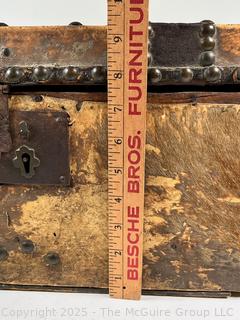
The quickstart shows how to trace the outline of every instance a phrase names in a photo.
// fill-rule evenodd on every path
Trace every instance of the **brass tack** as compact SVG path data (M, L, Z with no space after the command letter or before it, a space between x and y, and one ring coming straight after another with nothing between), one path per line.
M98 67L94 67L91 71L91 77L94 82L101 82L106 81L107 77L107 75L106 68L101 66L96 66Z
M16 82L17 82L22 78L24 74L22 70L20 68L16 67L11 67L7 69L5 76L6 80L13 83Z
M216 27L214 23L214 22L207 20L201 22L200 35L202 37L212 36L214 35L216 31Z
M54 252L49 252L44 258L44 260L46 264L47 265L51 266L55 266L59 264L60 264L60 258L58 254Z
M218 67L214 66L212 66L210 67L205 69L204 72L204 77L207 82L216 82L220 80L221 80L221 71Z
M188 82L192 81L193 77L193 71L189 68L185 68L181 70L181 81L184 82Z
M152 25L149 25L148 28L149 38L153 38L155 34L153 29Z
M208 36L208 37L203 38L201 41L202 48L206 51L209 51L214 49L215 45L215 39L212 37Z
M66 181L66 180L65 176L60 176L59 179L60 183L64 184ZM57 119L56 118L56 120L57 120Z
M211 51L206 51L202 53L200 57L200 64L203 66L210 66L214 64L215 62L215 54Z
M82 26L83 24L77 21L74 21L70 23L69 26Z
M161 81L162 79L162 74L160 69L158 68L150 68L148 72L148 74L149 82L153 83L157 83Z
M240 81L240 68L237 68L237 80Z
M10 49L8 48L4 48L3 50L3 54L5 57L9 57L11 53Z
M153 62L153 57L151 53L152 52L148 52L148 66L151 66Z
M24 240L24 241L20 243L21 250L23 253L30 254L34 251L34 245L32 241L30 240Z
M45 81L49 79L51 72L49 69L43 66L37 66L39 67L34 68L33 72L33 76L34 80L39 81Z
M7 259L9 255L7 251L4 247L0 247L0 261L3 261Z
M69 81L73 81L77 79L79 71L78 68L71 66L64 68L62 74L63 79Z

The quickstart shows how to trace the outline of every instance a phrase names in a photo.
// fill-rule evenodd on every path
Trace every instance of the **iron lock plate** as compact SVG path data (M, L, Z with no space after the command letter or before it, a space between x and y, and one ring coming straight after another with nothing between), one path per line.
M69 135L68 116L66 112L32 111L21 111L13 110L9 112L9 122L12 145L10 151L1 154L0 165L0 184L10 184L14 185L18 184L31 185L53 185L70 186L69 149Z

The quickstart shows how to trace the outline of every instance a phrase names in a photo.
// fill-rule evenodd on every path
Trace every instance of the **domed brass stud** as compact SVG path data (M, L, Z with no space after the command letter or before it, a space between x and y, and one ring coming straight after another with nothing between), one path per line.
M51 73L50 69L47 68L43 66L39 66L35 68L34 67L33 73L33 77L35 81L47 81L49 78Z
M2 247L0 247L0 261L3 261L7 259L9 255L6 249Z
M46 264L46 265L51 266L55 266L59 264L60 264L60 258L58 254L54 252L49 252L44 258L44 260Z
M149 51L152 47L152 43L149 38L148 43L148 49Z
M70 23L69 26L82 26L82 23L81 23L77 21L74 21Z
M9 48L4 48L2 52L3 56L5 57L9 57L11 54L11 52Z
M209 20L205 20L201 22L200 35L201 37L205 37L210 36L210 37L214 35L216 31L216 27L214 23L215 22L213 22Z
M77 79L79 71L78 68L70 66L65 68L64 68L62 72L62 76L64 80L71 81L73 81Z
M214 64L215 62L215 54L211 51L205 51L207 52L203 52L200 56L200 64L203 66L210 66Z
M155 84L161 81L162 79L162 74L160 69L158 68L150 68L148 72L148 78L150 83L154 83Z
M240 81L240 68L237 68L236 75L237 73L237 80Z
M214 66L212 66L210 67L205 69L204 72L204 79L208 82L217 82L221 80L221 71L218 67Z
M34 250L35 247L34 246L33 242L30 240L25 240L20 243L21 251L26 254L31 254Z
M148 26L148 28L149 38L153 38L155 34L153 28L151 24Z
M94 82L105 82L107 78L107 73L106 68L101 66L96 66L98 67L94 67L91 71L91 77Z
M66 182L66 177L65 176L61 176L60 175L59 180L61 184L65 184Z
M151 66L153 62L153 57L151 53L152 52L148 52L148 56L147 54L148 60L148 66Z
M8 68L6 72L5 77L8 82L15 83L19 81L20 81L24 74L22 70L20 68L16 67L12 67Z
M193 78L193 71L189 68L185 68L181 70L181 81L184 82L191 82Z
M208 37L203 38L201 41L202 48L206 51L209 51L214 49L215 45L215 39L212 37L208 36Z

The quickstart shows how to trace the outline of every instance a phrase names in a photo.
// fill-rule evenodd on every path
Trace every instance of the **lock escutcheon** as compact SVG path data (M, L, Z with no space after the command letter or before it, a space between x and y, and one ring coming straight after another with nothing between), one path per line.
M35 168L39 167L40 165L40 160L36 157L35 152L35 150L25 145L24 145L17 149L16 152L16 156L13 160L14 167L20 169L21 175L26 178L31 179L35 174Z

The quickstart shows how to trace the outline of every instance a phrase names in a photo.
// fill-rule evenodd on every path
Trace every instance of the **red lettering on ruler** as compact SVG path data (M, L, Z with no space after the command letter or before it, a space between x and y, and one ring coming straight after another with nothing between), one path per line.
M139 272L138 273L139 261L139 232L140 216L140 212L139 207L130 207L129 205L128 210L128 233L127 238L128 242L128 246L127 250L128 256L127 262L128 270L127 274L128 280L138 280L138 276Z
M140 170L141 155L139 151L141 147L141 137L138 135L134 136L129 136L128 141L128 151L129 149L128 156L128 164L129 162L128 171L128 192L133 193L139 193L140 191L140 178L139 174L137 174Z
M146 80L144 77L143 69L144 58L144 41L143 32L141 27L145 17L145 13L142 7L145 0L129 0L131 16L128 34L129 48L128 57L129 55L128 65L129 69L128 78L128 115L133 118L134 117L137 125L138 120L143 121L142 116L143 100L143 85ZM127 207L128 225L127 240L127 276L128 280L139 281L139 277L141 276L140 245L141 216L140 207L133 203ZM137 129L135 134L128 136L127 153L127 158L128 164L127 171L128 175L127 192L133 196L142 192L143 174L144 168L142 167L144 163L144 159L142 159L143 132Z
M141 115L141 111L138 104L141 100L142 96L142 89L141 85L143 81L143 72L142 68L143 64L142 60L143 54L143 42L138 38L143 36L143 32L137 29L142 22L144 18L144 13L141 7L130 7L130 11L134 12L136 17L135 19L130 20L129 35L129 57L130 55L129 65L130 69L129 70L129 115ZM129 2L132 4L142 4L142 1L133 0Z

